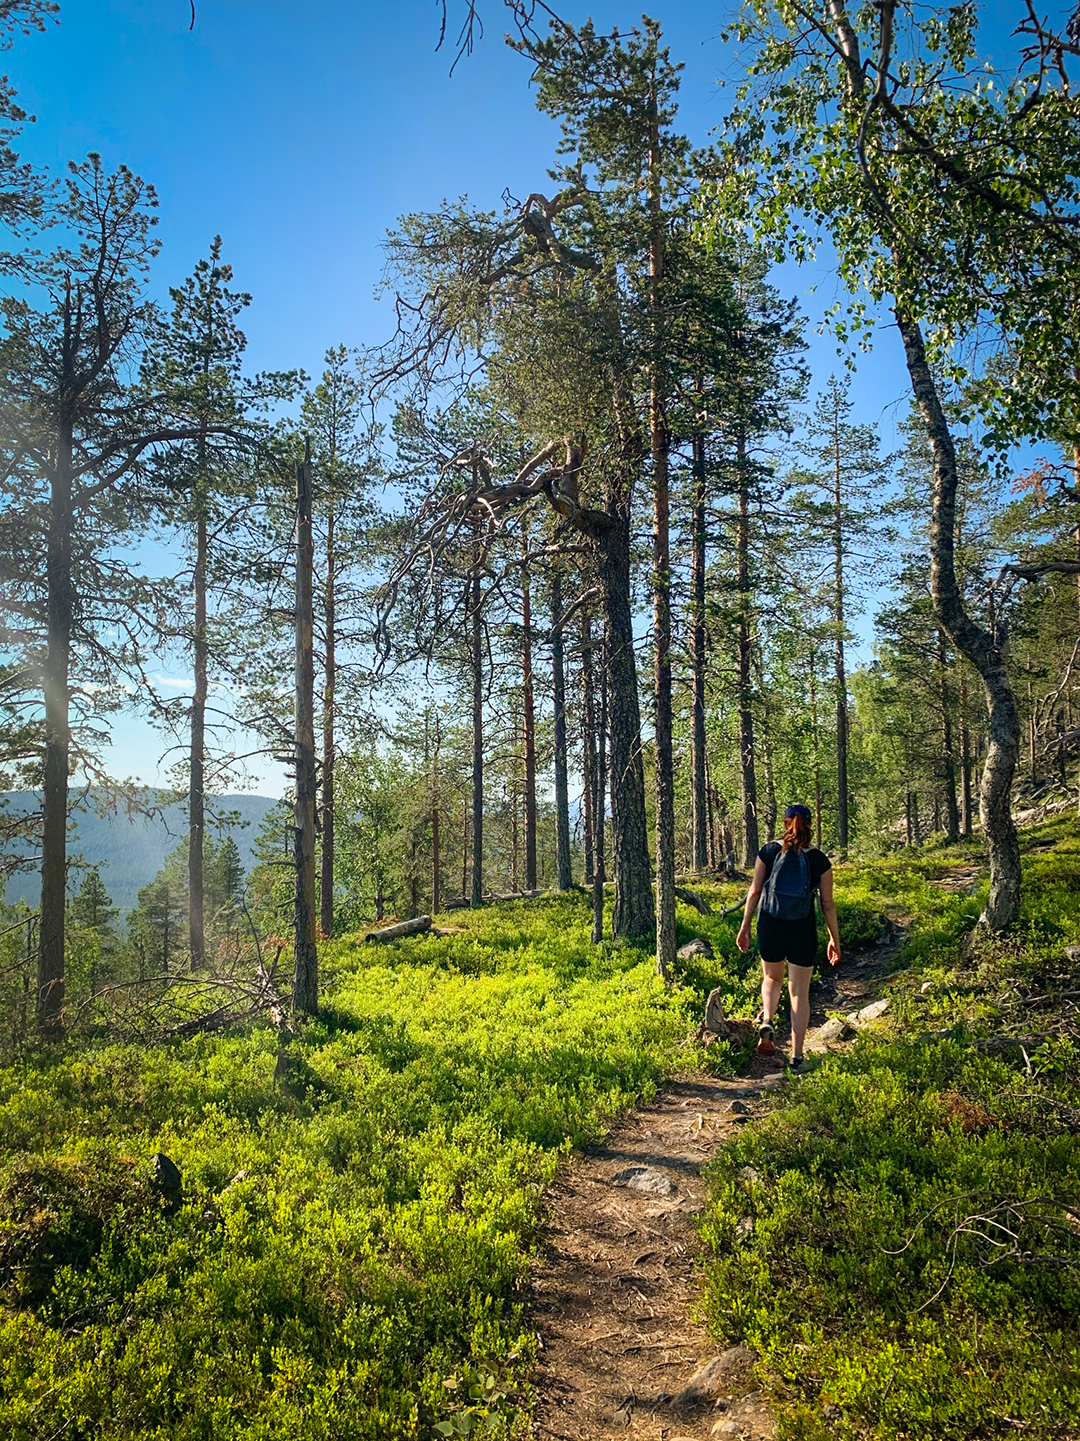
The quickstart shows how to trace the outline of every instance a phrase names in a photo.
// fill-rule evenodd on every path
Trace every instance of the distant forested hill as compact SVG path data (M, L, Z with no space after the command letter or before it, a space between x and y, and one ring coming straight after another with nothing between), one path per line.
M114 903L125 913L136 904L138 891L154 877L167 856L177 848L185 835L186 821L183 805L172 803L153 816L97 815L93 809L74 815L69 842L69 855L100 867L101 877ZM231 831L246 869L253 864L253 845L264 817L278 802L262 796L239 794L214 798L208 806L217 816L235 812L237 820L217 831L208 824L208 834L219 840ZM36 871L27 871L9 878L5 895L8 902L23 900L36 907L39 897L39 881ZM38 800L31 792L12 792L2 797L10 809L25 811L37 808ZM76 890L80 883L78 870L72 869L72 885Z

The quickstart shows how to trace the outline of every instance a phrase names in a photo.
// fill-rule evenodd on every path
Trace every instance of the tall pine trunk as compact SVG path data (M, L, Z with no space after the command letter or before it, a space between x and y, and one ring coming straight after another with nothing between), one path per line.
M968 616L957 582L954 552L958 475L953 440L926 355L920 326L897 304L895 311L913 391L934 459L934 486L931 522L931 590L936 616L958 649L976 668L983 682L987 702L989 745L980 788L980 813L990 858L990 893L982 919L994 930L1008 927L1019 915L1021 875L1019 845L1011 810L1011 792L1020 746L1019 718L1004 655L1004 636L984 629Z
M649 858L639 706L630 593L630 528L628 496L620 495L608 511L610 522L596 532L597 572L600 580L605 629L607 724L610 748L612 827L612 864L615 893L612 927L615 938L641 939L651 934L655 923ZM599 837L603 820L599 807L594 807L594 872L600 849Z
M525 890L531 891L537 888L537 817L536 772L535 708L532 654L532 627L530 579L527 565L523 565L521 570L522 584L522 674L523 696L522 728L524 792L524 828ZM527 531L523 530L523 546L527 552L528 540Z
M551 602L552 624L552 676L554 715L554 737L553 752L556 834L556 868L557 886L560 891L567 891L572 884L569 817L567 740L564 647L561 620L562 603L561 578L557 569L552 576Z
M432 914L437 914L441 909L442 904L441 889L440 817L439 806L433 798L431 806L431 823L432 845L431 876Z
M592 944L600 944L604 935L604 887L606 878L605 833L609 709L608 702L607 666L606 662L600 667L600 692L597 719L597 743L593 808L594 826L593 915Z
M583 703L582 708L583 788L583 825L584 879L586 885L592 885L595 869L595 834L594 809L597 792L596 775L597 771L595 681L591 619L587 611L582 610L580 621L581 677Z
M811 729L814 784L815 844L820 849L822 842L822 795L819 738L816 666L816 646L812 640L810 652L809 677L811 708Z
M334 929L335 784L336 674L336 560L334 496L331 488L328 505L326 545L326 573L323 597L325 640L322 725L320 901L320 926L324 937L332 937ZM331 478L334 470L331 451Z
M479 908L483 903L483 825L484 821L483 770L483 640L481 606L481 573L482 551L480 537L481 520L477 517L472 576L470 582L470 657L472 704L472 856L470 904Z
M435 735L434 746L430 757L428 782L432 845L431 872L431 906L433 915L440 912L442 901L440 815L438 796L439 757L441 744L441 724L436 713Z
M312 470L309 447L306 461L296 467L296 552L295 757L294 856L295 870L293 1011L311 1016L318 1007L318 961L316 941L315 809L316 783L314 707L314 594L313 587Z
M675 844L671 647L669 439L667 424L667 384L660 288L665 269L664 234L661 188L662 164L655 67L649 99L650 125L648 167L650 226L649 265L649 299L651 334L649 420L654 506L653 529L654 721L656 817L656 970L666 979L675 961Z
M190 724L188 828L188 918L190 963L192 970L204 968L206 962L205 941L204 848L205 842L205 725L208 688L207 592L208 532L206 511L205 480L202 465L195 487L196 519L196 551L193 577L194 611L193 657L194 663L194 685Z
M737 639L737 698L743 846L741 861L745 868L753 867L759 845L759 837L752 694L752 604L749 553L749 482L745 436L740 432L737 441L737 497L736 558L739 611Z
M839 398L834 392L834 451L833 506L835 663L836 703L837 784L837 843L841 853L846 852L849 842L848 721L845 646L845 600L843 530L843 517L841 495L841 467L839 421Z
M709 834L706 715L706 629L705 625L706 573L706 536L705 513L706 491L706 457L704 436L694 435L692 442L693 499L692 504L692 560L691 593L693 689L692 706L692 769L691 784L692 868L696 871L704 871L709 863Z
M43 678L45 722L42 809L43 813L40 916L37 977L37 1024L43 1035L55 1034L61 1028L65 991L66 852L70 722L70 662L74 604L71 564L73 516L73 430L70 417L63 416L58 430L56 459L50 480L50 502L46 565L47 589L47 644Z

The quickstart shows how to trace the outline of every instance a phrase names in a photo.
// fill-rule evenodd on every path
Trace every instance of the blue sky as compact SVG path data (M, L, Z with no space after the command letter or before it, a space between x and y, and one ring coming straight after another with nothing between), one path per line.
M219 232L238 287L254 296L244 320L252 369L303 368L316 375L327 346L378 344L393 326L387 305L373 297L382 269L381 239L399 214L466 193L478 204L495 206L505 186L519 197L544 188L557 130L532 107L526 62L501 43L507 20L499 0L483 0L486 35L450 76L456 0L451 0L448 45L436 53L439 13L435 0L399 0L393 4L328 0L197 0L193 32L188 0L62 0L60 23L42 35L20 38L4 61L25 108L38 116L19 147L27 157L58 172L67 161L97 149L109 168L122 161L158 188L163 248L154 277L159 296L183 278ZM700 143L723 116L726 98L716 79L738 73L738 58L718 37L733 7L699 0L662 0L649 10L661 20L674 57L685 62L680 125ZM905 392L901 353L893 332L885 327L871 356L862 360L853 393L859 420L882 423L889 433ZM826 268L774 276L783 293L797 295L810 319L811 361L817 385L839 366L832 341L812 335L815 323L836 297L835 283ZM126 772L154 780L159 740L138 725L126 722L118 732ZM588 5L569 0L563 11L571 21L591 16L605 28L637 20L641 3ZM1002 37L1007 8L996 3L990 9Z
M18 42L8 64L25 106L39 117L22 142L27 156L58 170L70 159L98 149L109 167L122 161L158 187L163 251L155 273L160 293L187 274L218 232L239 284L255 297L245 321L253 367L316 369L328 344L370 344L386 337L391 317L373 295L382 270L381 239L399 214L467 193L476 203L496 205L505 186L520 196L544 188L557 128L533 109L526 62L501 43L507 23L499 0L486 0L487 32L473 54L449 74L453 50L435 51L439 12L433 0L400 0L395 6L315 0L303 6L278 0L196 0L196 27L191 32L188 0L63 0L59 27ZM685 62L681 124L699 142L720 121L727 101L716 77L736 71L736 58L718 37L730 7L693 0L666 0L655 6L675 56ZM789 273L781 282L816 314L835 297L828 275ZM635 20L640 3L581 5L572 0L569 18L591 14L603 27ZM831 346L818 359L833 364ZM821 299L806 296L815 282Z

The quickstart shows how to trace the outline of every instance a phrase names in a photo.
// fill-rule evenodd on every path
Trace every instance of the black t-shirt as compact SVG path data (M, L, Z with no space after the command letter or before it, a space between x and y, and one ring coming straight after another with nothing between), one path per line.
M817 917L813 905L806 918L786 920L764 913L758 915L758 944L763 962L776 962L786 959L789 964L809 967L814 965L818 947ZM825 852L809 846L804 853L808 863L812 889L817 890L822 874L831 869L831 863ZM765 868L767 880L782 849L781 842L769 842L757 853Z
M808 864L812 890L817 891L822 875L831 869L831 862L825 852L813 847L808 847L804 852ZM759 850L757 856L765 867L767 880L782 848L781 842L771 841Z

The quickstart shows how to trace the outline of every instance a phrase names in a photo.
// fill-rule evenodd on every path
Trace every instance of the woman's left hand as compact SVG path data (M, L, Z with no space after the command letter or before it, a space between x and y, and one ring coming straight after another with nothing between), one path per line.
M827 954L830 966L834 968L840 965L841 959L841 951L838 942L830 936L827 949Z

